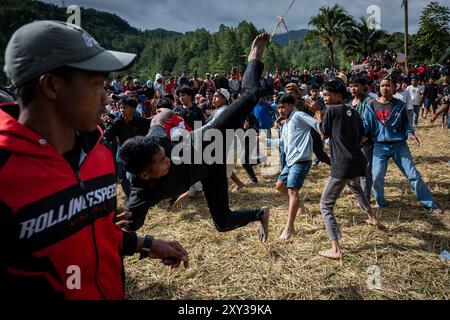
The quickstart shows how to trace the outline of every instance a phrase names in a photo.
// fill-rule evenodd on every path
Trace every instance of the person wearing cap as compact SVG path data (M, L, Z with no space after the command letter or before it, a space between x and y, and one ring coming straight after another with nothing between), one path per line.
M313 141L313 151L319 161L330 165L330 159L328 155L324 150L324 146L322 140L321 135L313 130L311 130L311 134ZM293 83L288 83L285 88L285 93L293 95L296 100L297 109L306 113L311 116L315 115L307 108L301 105L301 98L302 94L297 84Z
M362 120L357 111L353 108L344 104L344 100L348 93L345 85L341 80L333 79L324 83L323 87L324 101L327 107L323 119L320 112L320 108L316 102L310 99L306 101L307 107L316 112L316 117L320 125L320 129L324 138L329 138L331 161L331 172L321 196L320 209L331 244L331 248L318 253L322 256L338 260L341 256L339 241L342 237L339 226L334 215L334 206L346 184L357 200L360 207L368 216L367 223L371 225L377 225L377 216L370 206L369 201L361 187L360 180L366 173L366 159L360 148L360 144L364 138L364 128Z
M371 136L374 143L373 163L372 167L373 185L373 191L377 206L381 208L386 207L386 201L384 193L384 181L389 160L391 157L408 180L415 193L418 200L430 213L441 213L442 211L434 201L430 189L424 181L416 167L408 146L407 141L415 141L420 145L419 139L415 135L413 128L410 126L405 103L393 97L397 83L396 79L392 75L388 74L380 83L380 89L381 97L377 99L372 100L369 106L365 109L364 116L364 125L366 135Z
M210 116L206 119L206 123L216 118L227 108L229 104L230 94L227 89L220 88L214 93L212 103L214 110ZM237 163L233 162L232 164L227 164L227 178L229 179L231 178L237 188L235 189L239 189L245 186L243 182L239 179L233 171ZM226 144L224 147L224 155L235 145L231 144L230 145Z
M213 132L219 133L224 136L229 129L235 130L241 127L243 121L251 112L258 100L259 95L265 95L260 86L260 81L264 65L260 60L266 45L270 38L269 34L265 33L257 36L252 44L247 67L243 80L244 91L240 98L227 107L216 117L200 128L191 132L187 138L175 146L168 138L163 126L166 120L174 113L170 110L162 110L153 118L149 134L145 137L136 137L127 141L121 151L121 158L127 171L133 174L132 190L128 207L131 212L130 222L127 226L132 230L138 229L144 224L149 208L157 204L162 200L177 196L187 191L191 185L201 180L210 215L216 228L220 232L226 232L246 225L252 222L258 222L258 233L260 241L267 241L269 220L269 208L262 207L243 209L232 211L229 205L228 188L228 181L226 177L226 159L218 153L216 158L210 153L217 148L212 148L211 143L203 143L199 151L193 141L200 139L204 142L209 141L206 135ZM198 154L201 160L199 164L189 156L196 158ZM183 155L179 161L181 151ZM221 143L218 148L221 149Z
M5 72L16 89L17 103L0 107L0 218L4 229L0 236L0 290L7 299L33 300L40 299L125 299L123 256L139 252L142 258L150 257L162 259L163 263L177 267L181 261L188 263L187 251L177 242L156 239L150 236L141 237L133 232L123 231L120 225L114 223L117 214L115 165L112 153L101 141L102 132L99 128L106 101L106 94L103 85L107 73L127 69L134 61L137 55L105 50L86 32L77 26L56 21L35 21L16 30L9 41L5 53Z
M210 117L205 121L208 122L216 118L227 108L229 104L229 100L231 96L228 90L223 88L218 88L214 94L212 103L214 107L214 110ZM236 165L235 161L231 164L227 164L227 178L232 180L235 184L234 190L238 190L244 187L245 185L238 177L234 172ZM224 152L226 155L229 149L234 147L235 144L225 145Z

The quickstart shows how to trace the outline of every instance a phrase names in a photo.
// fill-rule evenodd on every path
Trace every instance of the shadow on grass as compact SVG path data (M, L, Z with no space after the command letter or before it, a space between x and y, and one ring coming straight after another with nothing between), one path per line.
M160 299L173 299L173 294L177 289L176 285L166 283L158 282L154 282L144 286L141 286L141 288L135 288L130 290L127 293L128 296L132 297L132 299L143 299L147 300ZM127 288L131 288L140 282L136 279L128 275L127 278Z
M376 244L370 243L359 246L356 248L347 248L353 254L363 252L370 250L375 246L382 249L392 248L399 251L405 251L416 250L438 254L444 250L449 248L450 242L450 236L440 235L428 232L420 231L407 227L401 226L390 228L382 224L377 228L389 235L393 236L397 234L408 234L415 238L423 241L423 244L407 244L388 241Z
M321 294L327 295L331 295L332 300L333 299L344 300L363 300L364 298L359 292L358 288L354 286L350 286L346 287L340 287L326 288L321 290Z
M420 163L437 164L435 163L445 164L450 160L450 156L416 156L418 157L414 157L415 163Z

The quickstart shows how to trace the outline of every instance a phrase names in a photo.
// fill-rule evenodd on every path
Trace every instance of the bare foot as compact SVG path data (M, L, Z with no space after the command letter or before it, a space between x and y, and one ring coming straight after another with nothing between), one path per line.
M251 186L256 186L260 183L253 181L249 180L246 185L246 186L253 187Z
M377 216L376 212L372 209L371 209L368 214L368 219L366 221L367 224L375 226L378 224Z
M266 207L262 207L261 209L264 210L264 214L261 219L259 223L260 223L258 231L259 240L262 242L266 242L268 238L269 230L269 221L270 209Z
M244 185L246 184L239 184L241 185L235 184L234 184L231 189L232 192L234 192L238 191L246 186Z
M250 53L248 57L248 61L255 60L261 60L266 45L270 38L270 35L267 33L260 33L255 39L252 44Z
M320 251L319 254L321 256L333 259L340 259L341 257L341 251L338 249L329 249L325 251Z
M295 229L290 227L286 226L283 231L279 238L280 241L286 241L292 237L294 235Z

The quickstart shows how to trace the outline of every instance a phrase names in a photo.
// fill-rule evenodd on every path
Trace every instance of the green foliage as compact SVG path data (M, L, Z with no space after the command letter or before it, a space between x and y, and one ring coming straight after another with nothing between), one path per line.
M342 7L336 4L332 7L326 6L321 7L318 14L310 19L309 24L313 29L307 36L308 41L314 37L318 37L321 41L322 45L326 47L329 53L330 67L334 67L335 63L334 59L335 45L338 41L342 43L345 32L354 26L354 22L352 17L348 15L347 11Z
M423 10L420 19L420 26L417 35L415 44L416 52L421 52L421 58L426 59L430 62L434 63L440 58L448 47L450 42L450 29L449 25L450 19L450 10L448 7L440 5L438 1L431 1Z
M142 31L132 27L124 20L117 15L86 8L81 9L81 23L83 28L94 36L102 46L109 49L138 53L137 63L127 73L143 80L154 79L156 73L161 73L165 76L182 74L183 70L190 74L197 71L201 78L206 72L217 73L229 72L232 66L236 66L244 70L248 53L253 39L260 31L251 22L243 21L236 27L221 25L217 33L210 33L204 28L183 34L162 29ZM312 69L329 67L331 63L341 68L348 67L352 58L361 57L372 52L389 49L396 51L403 51L403 33L390 34L380 31L370 30L364 18L354 21L341 6L336 5L332 7L323 6L309 22L313 29L303 39L288 41L283 47L274 39L265 52L264 59L267 71L278 67L282 70L297 69ZM410 63L434 62L450 53L445 53L450 41L449 22L450 13L448 8L432 1L423 9L419 33L410 37ZM8 41L15 30L28 22L47 19L65 21L69 18L65 8L32 0L2 0L0 11L0 52L4 52ZM0 71L0 83L6 83L6 76ZM0 66L4 65L4 55L0 54Z
M360 17L359 21L354 22L354 23L351 27L344 29L343 36L341 43L343 51L346 56L361 56L363 57L375 52L379 51L382 47L380 44L380 39L387 34L382 31L370 28L365 17Z

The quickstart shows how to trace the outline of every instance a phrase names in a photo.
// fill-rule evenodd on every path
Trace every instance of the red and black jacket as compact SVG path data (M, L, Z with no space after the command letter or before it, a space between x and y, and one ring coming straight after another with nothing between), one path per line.
M19 111L18 106L14 104L0 104L0 288L2 295L10 298L57 299L124 299L123 270L122 255L134 254L136 246L136 234L125 232L115 225L116 199L116 188L115 165L111 151L100 143L102 133L100 129L88 134L82 134L83 150L86 155L77 172L73 170L66 159L41 137L16 121Z

